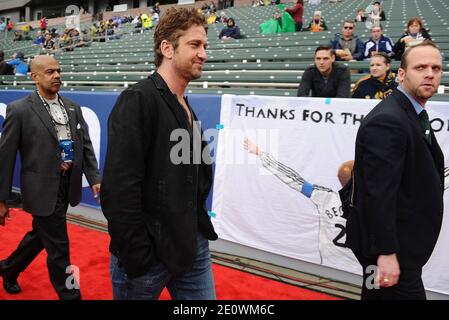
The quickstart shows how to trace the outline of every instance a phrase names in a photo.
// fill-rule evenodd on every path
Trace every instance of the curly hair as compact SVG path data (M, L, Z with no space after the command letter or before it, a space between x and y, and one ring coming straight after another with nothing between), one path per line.
M155 64L158 68L162 63L163 59L163 55L160 48L162 41L165 40L171 43L175 50L178 46L178 40L189 28L195 25L203 26L207 33L207 21L204 15L203 15L193 8L188 8L170 7L165 13L160 20L154 33L154 46Z

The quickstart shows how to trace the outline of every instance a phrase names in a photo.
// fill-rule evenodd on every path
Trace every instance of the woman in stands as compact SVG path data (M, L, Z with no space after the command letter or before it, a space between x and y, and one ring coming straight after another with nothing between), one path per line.
M427 30L423 27L423 23L421 19L417 17L409 19L407 26L407 30L395 44L393 48L394 56L395 60L400 60L405 50L410 47L418 44L427 39L432 40Z
M231 38L238 39L241 37L239 27L235 25L235 22L233 18L229 18L227 24L227 26L222 29L219 35L219 39L227 39Z
M352 98L379 99L383 99L393 92L399 84L396 81L396 76L390 69L390 65L391 61L387 54L383 52L378 52L372 56L370 64L370 75L360 79L356 84L353 91Z

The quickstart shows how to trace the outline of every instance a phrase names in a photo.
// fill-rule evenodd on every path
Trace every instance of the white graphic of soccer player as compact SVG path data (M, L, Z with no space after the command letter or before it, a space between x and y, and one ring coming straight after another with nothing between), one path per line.
M259 157L262 163L263 167L272 173L283 182L293 189L300 192L307 197L310 198L317 208L319 215L319 248L321 260L321 264L335 268L361 274L360 265L350 249L346 247L345 243L346 237L346 219L342 217L342 203L338 192L325 187L312 184L305 180L300 174L276 160L271 154L264 152L255 144L250 139L244 139L244 148L250 153ZM342 186L346 185L350 181L354 160L344 162L339 168L338 173L338 178ZM445 189L449 188L449 166L444 169L444 179Z
M310 198L317 208L319 213L319 248L321 259L321 264L342 270L346 270L357 274L361 274L361 268L359 263L350 249L345 246L346 234L346 221L342 216L341 200L338 192L327 188L309 183L302 176L292 169L279 162L270 154L263 151L249 139L245 139L244 144L244 148L250 153L259 157L263 166L283 182L293 189L300 192L307 197ZM342 185L345 185L350 179L354 161L347 161L342 164L338 171L338 177Z

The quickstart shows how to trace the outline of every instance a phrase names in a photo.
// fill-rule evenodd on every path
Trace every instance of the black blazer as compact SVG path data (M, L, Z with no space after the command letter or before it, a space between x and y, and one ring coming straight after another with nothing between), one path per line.
M401 268L421 268L430 257L436 243L440 231L443 214L444 164L443 154L432 132L432 146L428 143L416 112L408 98L401 91L395 90L390 96L376 106L364 119L358 131L356 142L354 175L355 191L355 208L347 218L347 238L346 243L355 253L371 259L376 259L378 255L397 253Z
M21 163L20 179L24 210L38 216L48 216L52 214L55 208L59 189L61 156L58 138L50 116L37 93L34 92L24 98L13 102L8 105L4 127L0 142L0 200L9 200L17 151L20 151ZM98 169L98 165L89 135L87 126L82 115L80 106L66 98L61 97L69 119L74 147L74 159L70 176L69 202L73 207L81 201L82 179L82 173L84 172L90 185L100 183L101 178Z
M104 170L101 198L103 212L108 221L108 227L111 238L110 251L116 255L130 277L135 277L145 274L150 268L156 258L162 261L172 274L179 274L189 269L193 263L196 256L197 234L199 229L208 240L216 240L217 236L210 221L205 205L212 184L212 172L211 165L201 161L177 164L172 162L170 157L179 140L171 141L171 134L183 129L192 140L193 135L201 135L200 129L192 130L188 123L185 112L160 75L156 72L147 79L140 82L121 93L109 117L108 124L108 146ZM208 153L207 145L202 141L202 148ZM187 159L193 160L191 151Z

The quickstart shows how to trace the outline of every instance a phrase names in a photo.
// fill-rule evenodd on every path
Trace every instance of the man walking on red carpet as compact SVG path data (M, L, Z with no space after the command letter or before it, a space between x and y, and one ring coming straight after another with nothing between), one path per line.
M180 8L170 8L159 22L154 34L155 64L159 69L147 79L122 92L110 115L108 125L108 143L101 199L103 212L108 221L108 226L111 239L111 274L114 299L157 299L165 285L173 299L215 299L215 294L208 240L216 240L217 236L207 213L205 204L211 185L212 176L211 161L204 157L210 153L204 140L198 147L191 142L201 141L201 129L184 93L189 81L202 77L202 69L207 57L206 53L207 41L205 18L194 9ZM182 155L178 160L179 151L173 152L178 144L183 144ZM179 143L172 140L173 135L184 137Z
M9 294L16 294L22 291L17 281L18 277L44 248L48 255L47 264L51 282L61 300L72 300L81 298L78 284L68 280L73 279L70 269L69 241L67 233L66 214L69 202L73 207L81 201L82 173L84 172L96 198L100 190L100 178L97 162L86 124L82 115L80 105L58 95L61 83L60 64L51 56L37 56L31 63L31 76L35 83L37 90L24 98L13 102L7 107L0 144L0 224L4 225L9 212L6 200L10 197L17 150L21 157L21 189L24 210L33 215L32 230L26 234L15 251L7 259L0 261L0 275L3 279L3 287Z

